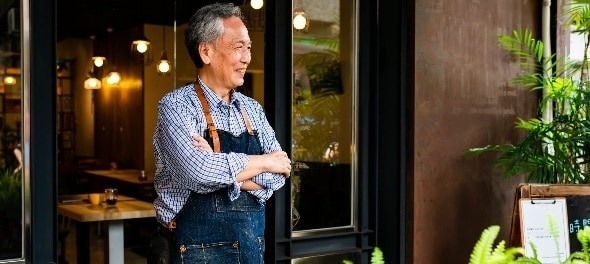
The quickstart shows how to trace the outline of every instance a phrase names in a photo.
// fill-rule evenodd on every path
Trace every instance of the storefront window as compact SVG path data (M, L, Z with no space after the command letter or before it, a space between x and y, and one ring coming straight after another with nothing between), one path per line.
M22 259L23 255L23 216L22 183L22 167L21 128L22 113L21 106L22 101L21 62L20 10L18 1L12 1L7 8L2 9L4 13L0 14L7 22L4 26L0 39L0 239L0 261Z
M292 229L295 236L316 233L313 231L323 231L343 228L354 229L354 221L356 198L355 188L356 138L355 130L356 124L356 91L354 67L355 63L354 51L354 18L354 2L346 1L344 6L339 0L294 0L293 5L293 15L292 130L292 156L295 163L291 194L292 202Z

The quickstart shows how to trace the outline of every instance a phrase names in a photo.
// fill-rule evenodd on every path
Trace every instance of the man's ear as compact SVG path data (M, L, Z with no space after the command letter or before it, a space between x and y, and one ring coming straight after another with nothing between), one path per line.
M199 55L204 64L209 64L211 60L210 55L211 50L209 45L205 43L200 43L197 47Z

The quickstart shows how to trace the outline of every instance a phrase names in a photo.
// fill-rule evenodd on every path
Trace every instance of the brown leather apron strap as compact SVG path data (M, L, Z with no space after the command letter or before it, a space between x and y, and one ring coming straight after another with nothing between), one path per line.
M220 149L219 136L211 116L210 109L208 105L207 101L198 80L197 79L194 83L194 88L202 105L206 120L208 129L211 137L213 141L213 148L214 152L218 153L221 152Z
M247 130L250 135L254 135L254 133L250 122L246 112L243 106L243 104L240 104L240 108L245 124Z
M210 135L213 141L213 148L214 152L219 153L220 151L220 146L218 133L215 126L211 116L210 109L201 86L200 85L198 80L195 80L194 84L194 88L202 105ZM242 116L244 120L247 131L250 135L254 135L254 131L251 124L247 114L242 104L240 104L240 108Z

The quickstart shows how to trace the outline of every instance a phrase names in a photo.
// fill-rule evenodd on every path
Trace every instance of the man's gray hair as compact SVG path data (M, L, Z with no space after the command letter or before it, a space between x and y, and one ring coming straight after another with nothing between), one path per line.
M221 38L224 30L223 25L223 19L233 17L238 17L243 20L244 19L240 7L235 5L232 3L214 3L200 8L196 13L192 15L189 21L188 26L185 32L185 45L193 62L198 68L204 66L198 52L198 45L201 43L214 43Z

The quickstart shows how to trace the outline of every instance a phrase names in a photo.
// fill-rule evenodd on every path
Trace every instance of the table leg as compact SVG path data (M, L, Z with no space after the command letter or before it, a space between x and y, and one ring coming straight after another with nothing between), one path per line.
M76 222L76 233L77 255L77 263L90 263L90 249L89 228L89 224L82 222Z
M108 239L105 240L106 243L105 248L105 263L114 264L124 264L124 229L123 220L114 220L112 221L108 221Z

